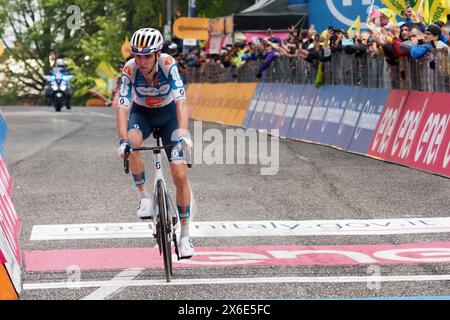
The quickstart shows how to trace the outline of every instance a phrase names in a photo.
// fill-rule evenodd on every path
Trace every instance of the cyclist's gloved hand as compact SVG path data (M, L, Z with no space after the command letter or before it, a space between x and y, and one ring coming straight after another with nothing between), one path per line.
M180 144L183 140L185 142L189 150L187 151L191 152L193 147L193 143L191 139L189 137L185 136L181 136L180 139Z
M125 149L127 145L130 146L130 142L129 139L123 140L125 139L120 139L119 146L117 150L117 154L123 159L124 157Z
M186 160L186 156L184 151L183 148L182 142L183 140L186 144L188 148L188 152L191 153L193 143L191 139L185 136L181 136L183 137L180 137L178 142L172 149L171 156L171 160L174 161L182 161Z

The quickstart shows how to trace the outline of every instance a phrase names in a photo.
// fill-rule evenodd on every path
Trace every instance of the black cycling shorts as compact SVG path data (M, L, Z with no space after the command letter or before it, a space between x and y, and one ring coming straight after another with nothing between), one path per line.
M164 146L172 144L177 144L179 140L178 134L173 141L172 139L172 135L175 130L179 129L178 118L177 114L176 103L172 102L167 106L155 108L144 107L133 102L128 121L128 130L135 129L141 131L143 136L143 140L147 139L152 133L154 128L159 128L162 141ZM165 151L169 161L172 161L171 156L172 147L166 147Z

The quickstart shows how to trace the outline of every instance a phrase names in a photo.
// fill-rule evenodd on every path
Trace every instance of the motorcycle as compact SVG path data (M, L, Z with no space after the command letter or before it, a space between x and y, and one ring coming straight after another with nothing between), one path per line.
M69 110L71 109L70 104L71 90L69 86L69 82L72 77L73 76L65 74L59 73L46 77L49 83L46 91L46 95L48 99L49 104L54 106L56 112L60 112L62 107L65 106Z

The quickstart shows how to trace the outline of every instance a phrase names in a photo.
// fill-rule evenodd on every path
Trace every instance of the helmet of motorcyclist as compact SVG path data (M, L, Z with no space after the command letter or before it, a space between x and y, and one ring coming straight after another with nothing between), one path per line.
M65 66L64 59L60 58L59 57L56 61L55 66L58 67L63 67Z
M161 51L163 47L164 40L161 34L157 29L149 28L143 28L136 31L133 35L130 41L131 49L132 54L137 55L149 55L155 52Z

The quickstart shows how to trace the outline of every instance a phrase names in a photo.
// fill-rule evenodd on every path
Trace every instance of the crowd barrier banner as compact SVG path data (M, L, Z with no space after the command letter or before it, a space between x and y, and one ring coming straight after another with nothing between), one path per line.
M250 103L245 117L243 121L242 126L246 128L249 127L250 122L257 105L259 99L261 95L262 91L266 84L262 83L258 83L256 87L255 91Z
M271 87L265 107L260 115L260 119L256 119L257 123L256 125L256 129L265 130L267 129L269 123L273 113L274 112L278 97L279 93L284 85L285 84L278 83L274 83Z
M368 151L368 155L375 158L384 160L387 156L388 148L393 136L393 134L398 122L409 93L409 91L401 90L392 90L388 98L381 117L374 134Z
M314 103L303 132L302 139L309 141L316 142L322 142L323 138L322 134L323 132L322 130L326 114L329 106L335 102L335 92L337 92L333 86L322 86L315 97Z
M422 120L429 105L431 100L432 94L431 92L410 91L410 92L403 108L396 126L393 132L391 142L388 147L385 159L389 161L401 164L408 165L409 158L411 153L413 143L419 138L417 133Z
M361 114L362 107L365 103L367 98L367 93L368 89L362 88L349 87L351 90L350 95L346 103L346 107L344 111L339 124L337 128L337 132L333 138L332 145L337 148L344 150L348 149L357 124L359 118Z
M187 89L187 95L188 111L189 117L195 118L194 117L194 115L199 105L199 101L202 95L202 84L192 83L194 84L189 84L189 85Z
M271 91L274 84L272 83L265 83L260 85L262 85L262 91L251 118L249 123L248 128L258 129L258 125L261 117L264 111L266 103L270 97Z
M287 138L291 126L298 107L299 103L301 99L304 87L300 85L289 85L288 94L285 113L281 120L279 132L281 138Z
M303 133L308 120L316 98L318 91L313 85L304 85L300 101L299 102L296 113L292 121L290 129L288 134L288 138L301 140L303 137Z
M366 155L368 154L371 141L380 118L383 112L390 91L383 89L367 89L365 97L363 99L363 104L358 104L357 110L360 114L357 124L351 139L350 144L347 150L351 152Z
M243 127L242 126L245 118L248 111L249 106L252 100L255 93L257 87L257 83L253 82L254 83L242 83L237 85L240 91L239 92L236 111L234 114L232 112L231 117L227 118L227 123L231 124L231 125ZM232 92L228 93L232 95Z
M22 256L19 244L20 226L20 220L11 201L13 181L8 171L3 158L3 143L7 136L7 125L5 120L0 112L0 193L0 299L18 299L18 294L21 290L21 272Z
M216 115L212 121L223 124L228 124L227 121L232 115L237 107L238 96L239 92L239 88L236 83L225 83L223 84L215 84L214 87L215 97L216 97L214 114Z
M450 178L450 138L449 129L450 117L449 94L434 93L431 98L430 104L426 106L422 120L411 146L412 151L407 163L411 167L428 172L436 173Z
M284 84L279 87L275 100L275 104L273 112L270 116L267 122L266 127L267 130L279 129L286 110L287 101L289 97L291 86L287 84Z

